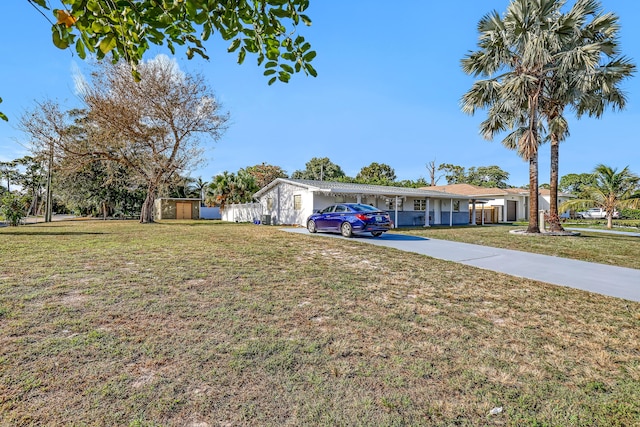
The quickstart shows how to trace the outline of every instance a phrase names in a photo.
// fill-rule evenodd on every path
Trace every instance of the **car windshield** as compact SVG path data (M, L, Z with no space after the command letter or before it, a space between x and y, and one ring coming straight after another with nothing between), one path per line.
M360 204L356 204L354 205L350 205L351 209L357 212L379 212L379 209L375 207L368 205Z

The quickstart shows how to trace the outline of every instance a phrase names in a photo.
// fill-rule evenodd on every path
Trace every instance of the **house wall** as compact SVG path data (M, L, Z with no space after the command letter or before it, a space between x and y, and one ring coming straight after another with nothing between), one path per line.
M270 215L272 225L306 225L306 218L313 213L315 200L314 202L313 193L304 188L287 183L280 183L261 196L260 200L260 204L262 208L263 215ZM301 209L296 210L294 204L294 196L301 195ZM269 207L269 199L273 200Z

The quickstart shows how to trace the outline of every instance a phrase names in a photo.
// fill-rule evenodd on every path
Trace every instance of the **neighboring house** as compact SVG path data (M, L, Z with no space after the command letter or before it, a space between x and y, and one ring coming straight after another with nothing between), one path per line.
M543 210L548 211L550 207L550 189L539 189L539 210ZM577 197L568 193L558 192L558 206L565 202ZM568 210L560 214L560 218L570 218L570 211Z
M154 220L175 219L198 219L200 216L200 204L201 200L198 198L159 198L155 200L154 207Z
M459 225L469 224L468 196L423 189L323 181L278 178L257 192L254 196L258 201L260 215L253 219L268 220L271 224L306 225L307 218L315 211L337 203L366 203L389 212L396 226ZM232 221L239 217L239 211L232 205L224 209L222 219Z
M471 214L470 223L474 223L473 212L475 212L475 223L494 223L513 222L519 219L528 219L528 190L516 188L509 188L505 189L495 188L489 188L468 184L452 184L448 185L429 187L422 187L422 189L432 189L438 191L449 192L468 196Z
M529 212L529 190L521 188L489 188L468 184L452 184L443 186L423 187L421 189L431 189L437 191L449 192L468 196L470 205L469 210L471 212L470 223L474 223L473 218L475 210L476 223L496 223L513 222L522 219L527 220ZM538 210L549 211L550 193L549 189L539 189L539 195ZM558 205L575 196L566 193L558 193ZM564 213L563 217L569 213Z

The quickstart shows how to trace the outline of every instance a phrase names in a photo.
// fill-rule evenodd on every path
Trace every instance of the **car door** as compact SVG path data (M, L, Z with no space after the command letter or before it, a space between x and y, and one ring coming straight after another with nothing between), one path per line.
M329 224L330 216L334 209L335 209L335 205L332 205L320 211L318 216L315 220L317 230L325 230L329 229Z
M328 215L327 221L328 221L327 225L328 229L338 231L340 230L340 227L345 218L345 216L349 211L347 207L343 205L336 205L334 211Z

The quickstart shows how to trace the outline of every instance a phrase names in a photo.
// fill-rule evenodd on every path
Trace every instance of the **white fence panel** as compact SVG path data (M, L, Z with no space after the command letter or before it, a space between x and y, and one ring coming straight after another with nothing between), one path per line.
M253 222L261 219L262 211L262 207L260 203L247 203L245 204L234 204L225 206L221 211L222 220L232 222Z

